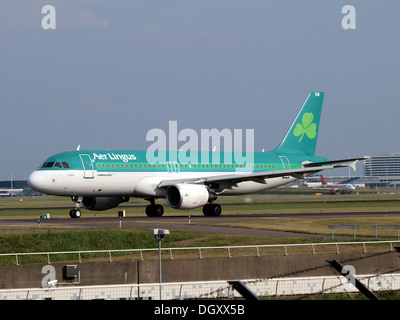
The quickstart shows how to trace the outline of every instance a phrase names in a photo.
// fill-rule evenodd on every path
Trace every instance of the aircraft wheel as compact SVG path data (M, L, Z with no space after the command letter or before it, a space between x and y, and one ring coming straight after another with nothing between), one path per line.
M218 204L212 204L210 208L211 215L214 216L220 216L220 215L222 211L221 206Z
M204 216L209 216L210 214L210 209L211 205L209 204L207 204L203 206L203 212Z
M71 209L69 214L71 218L80 218L81 216L81 211L78 209Z
M154 216L159 217L161 217L163 215L164 211L163 206L158 204L159 205L155 205L154 208Z
M146 206L146 214L148 217L152 217L155 216L155 210L153 210L154 206L153 205L150 205Z
M207 204L203 206L203 214L206 216L218 216L221 214L222 210L220 205L215 203L213 204Z
M151 204L146 207L146 215L149 217L160 217L163 215L164 211L164 210L163 206L158 204L159 205L151 205Z

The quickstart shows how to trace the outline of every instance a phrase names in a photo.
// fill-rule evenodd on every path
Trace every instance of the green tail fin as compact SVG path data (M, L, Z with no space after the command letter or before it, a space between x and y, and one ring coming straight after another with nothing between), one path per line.
M321 113L324 95L324 92L311 92L305 102L293 123L280 144L274 151L279 152L301 152L310 155L314 155L316 147L318 133Z

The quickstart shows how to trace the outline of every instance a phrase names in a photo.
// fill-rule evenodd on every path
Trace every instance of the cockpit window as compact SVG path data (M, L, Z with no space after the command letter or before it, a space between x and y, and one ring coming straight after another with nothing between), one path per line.
M43 168L48 168L53 167L54 163L55 162L45 162L42 167Z
M59 162L55 162L54 167L57 168L62 168L62 164Z
M42 166L42 168L53 168L51 167L58 168L66 168L66 169L70 168L68 163L66 162L45 162Z

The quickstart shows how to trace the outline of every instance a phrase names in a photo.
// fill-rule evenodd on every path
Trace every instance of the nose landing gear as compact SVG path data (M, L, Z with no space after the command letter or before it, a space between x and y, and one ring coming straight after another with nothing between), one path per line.
M69 215L70 213L70 217L73 218L80 218L81 214L81 211L78 209L71 209Z
M82 202L83 197L72 196L71 198L74 203L74 209L71 209L69 213L70 217L73 218L80 218L81 216L80 206Z

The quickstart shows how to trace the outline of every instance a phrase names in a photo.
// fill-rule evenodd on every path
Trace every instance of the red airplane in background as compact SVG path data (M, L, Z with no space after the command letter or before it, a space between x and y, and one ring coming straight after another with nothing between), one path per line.
M350 182L354 182L360 180L360 178L352 178L342 182L338 184L328 184L325 179L323 175L320 175L321 179L321 185L316 189L330 190L332 194L335 194L339 192L343 194L346 193L351 193L355 190L355 186Z

